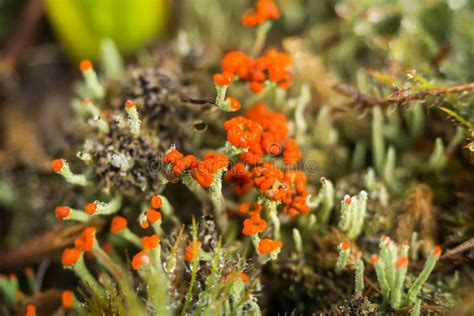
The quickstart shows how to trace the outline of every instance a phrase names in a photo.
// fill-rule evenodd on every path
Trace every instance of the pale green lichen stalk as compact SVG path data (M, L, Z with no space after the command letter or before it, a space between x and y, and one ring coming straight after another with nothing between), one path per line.
M367 210L366 211L367 203L367 192L361 191L359 195L351 197L347 194L341 202L341 211L340 209L341 217L339 223L339 228L346 234L349 239L353 240L357 238L362 231Z
M342 271L346 269L348 258L350 254L351 250L348 243L344 242L341 242L338 246L338 250L339 254L335 267L335 273L338 275L342 273Z

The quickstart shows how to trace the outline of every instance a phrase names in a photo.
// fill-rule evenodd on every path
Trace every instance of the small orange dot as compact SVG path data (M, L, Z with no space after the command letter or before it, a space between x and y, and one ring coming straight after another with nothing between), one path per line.
M342 250L347 250L349 247L349 243L345 242L342 242L340 245Z
M372 263L373 265L374 263L374 265L378 263L379 259L376 255L372 255L370 259Z
M91 215L95 214L97 206L98 205L94 202L90 203L88 203L84 208L85 211L90 215Z
M136 105L136 103L130 100L128 100L127 102L126 100L125 107L125 108L129 110L135 107Z
M350 205L351 203L351 197L347 196L344 198L344 201L345 205Z
M64 165L64 161L61 159L56 159L52 161L51 165L52 169L56 172L60 172L62 169Z
M440 255L442 251L442 248L439 246L435 246L433 250L434 254L436 255Z
M85 72L92 68L92 64L90 60L84 60L80 63L79 67L82 72Z

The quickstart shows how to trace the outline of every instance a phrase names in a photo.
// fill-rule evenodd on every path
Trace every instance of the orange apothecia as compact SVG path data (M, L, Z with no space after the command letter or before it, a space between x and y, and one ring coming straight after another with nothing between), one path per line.
M136 107L136 102L129 100L125 102L125 108L128 110L130 110Z
M234 74L230 72L226 71L224 71L220 74L215 74L213 77L214 84L220 86L227 86L231 85L234 79Z
M301 151L298 147L295 140L293 139L289 139L284 143L285 149L283 153L283 156L285 164L290 165L295 165L301 158Z
M379 261L379 260L378 256L374 255L372 255L370 259L372 264L374 265L378 263Z
M55 208L55 213L58 218L63 219L70 215L70 211L71 211L69 207L65 206L59 206Z
M81 250L77 248L65 248L63 252L61 261L63 266L71 266L75 264L81 255Z
M341 242L340 245L342 250L344 250L344 251L349 249L350 246L349 243L345 242Z
M93 249L94 243L95 238L96 228L91 226L92 227L87 227L84 229L79 237L75 239L74 243L75 247L83 251L89 251Z
M233 190L235 194L240 195L247 193L253 186L253 183L251 179L251 173L247 170L243 162L238 162L229 170L227 172L224 177L225 180L233 184Z
M146 251L156 248L159 244L160 240L160 236L159 236L155 234L154 235L142 237L141 240L141 244L144 250Z
M52 169L57 173L61 172L64 166L64 161L61 159L54 159L51 164Z
M408 258L407 256L403 256L401 257L396 261L395 266L398 270L399 269L405 265L409 264L408 263Z
M33 304L29 304L26 306L26 310L25 315L28 316L36 316L36 308Z
M266 230L268 226L266 221L259 216L258 214L254 214L249 218L245 219L243 223L243 228L242 232L243 234L248 236L257 234Z
M281 241L269 239L262 239L259 241L258 248L258 252L261 254L269 254L276 250L280 249L283 245L283 243Z
M225 155L217 153L211 152L206 153L200 161L192 155L184 156L175 149L164 157L163 162L166 164L171 164L173 167L174 176L178 176L186 170L189 170L194 179L204 188L209 188L214 181L214 177L217 172L227 167L229 160Z
M95 213L97 208L97 203L95 202L91 202L84 206L84 211L90 215L96 214Z
M151 203L152 208L157 209L161 208L163 201L162 203L162 198L159 196L153 195L150 200L150 205Z
M140 223L140 227L144 229L147 229L149 226L149 221L147 220L142 221Z
M253 12L250 11L243 14L242 17L242 24L247 27L253 27L262 24L268 20L275 20L280 17L280 13L278 8L272 0L258 0L256 6L256 10Z
M200 241L196 241L196 246L197 249L194 248L194 241L190 241L190 242L185 249L184 257L186 262L191 263L196 256L198 256L201 248L201 243Z
M148 256L146 255L145 251L140 251L133 257L132 262L131 264L133 269L136 270L141 266L149 264L150 260Z
M224 123L224 127L227 132L227 140L233 145L237 147L247 148L260 141L263 130L261 126L253 121L241 116L228 120Z
M240 109L241 108L241 104L240 103L236 98L232 97L228 97L227 96L226 101L229 105L232 110L236 111Z
M433 250L433 253L437 256L439 256L442 252L442 248L439 246L435 246Z
M146 213L147 220L151 223L154 223L160 220L162 216L160 212L153 209L149 209Z
M70 309L73 307L74 301L74 296L73 292L69 290L64 290L66 291L63 291L61 296L62 306L66 309Z
M120 216L115 216L112 221L111 224L110 229L111 233L116 233L122 230L127 227L128 224L126 219L124 217Z
M184 155L175 149L172 150L164 156L163 161L166 164L175 164L176 162L177 161L183 157Z
M348 195L347 194L344 198L344 204L346 205L350 205L351 203L351 197Z
M173 168L173 172L178 175L180 175L184 170L189 169L195 167L198 161L198 160L195 156L191 155L188 155L181 158L176 161Z
M221 67L224 72L227 72L238 76L238 79L249 83L249 86L252 92L257 93L261 92L265 87L265 81L268 80L275 82L280 89L288 89L292 81L291 66L292 62L290 57L286 53L280 52L275 49L269 49L265 54L255 60L254 60L241 51L232 51L227 53L222 60Z
M80 70L82 71L80 72L85 72L92 68L92 65L91 61L86 59L87 60L82 60L79 65Z

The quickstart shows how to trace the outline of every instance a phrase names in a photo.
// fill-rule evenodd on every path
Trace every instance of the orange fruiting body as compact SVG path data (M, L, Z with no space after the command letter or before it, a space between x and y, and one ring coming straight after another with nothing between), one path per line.
M74 300L74 296L73 292L69 290L64 290L66 291L63 291L61 296L62 306L66 309L71 309L73 306Z
M25 315L28 316L36 316L36 307L34 305L30 304L29 303L26 307L26 311Z
M349 243L345 242L341 242L340 245L341 249L345 251L345 250L349 249Z
M259 241L258 248L258 252L261 254L269 254L279 249L283 246L283 243L281 241L269 239L262 239Z
M251 216L251 217L244 220L242 233L249 236L252 235L262 232L266 230L268 226L265 220L261 218L258 214L255 214Z
M89 251L93 248L94 244L96 229L97 228L90 226L92 227L87 227L84 229L79 237L75 239L74 243L76 248L80 249L84 251Z
M81 60L79 67L82 72L85 72L92 68L92 64L90 60L83 60L82 62Z
M403 256L401 257L396 261L395 265L397 269L399 269L405 265L409 264L408 263L408 258L407 256Z
M160 236L159 236L155 234L154 235L142 237L141 240L141 244L142 246L145 251L156 248L159 244L160 240Z
M152 208L157 209L161 208L163 201L162 203L162 198L159 196L153 195L150 201Z
M58 173L59 172L61 171L64 166L64 161L61 159L56 159L52 161L51 166L54 171Z
M55 208L55 213L58 218L63 219L70 215L71 209L69 207L65 206L59 206Z
M130 100L128 100L127 102L126 100L125 107L128 110L132 109L136 106L136 102L134 102Z
M126 219L124 217L120 216L115 216L112 221L111 223L110 230L112 233L116 233L122 230L127 227L128 224Z
M377 264L379 262L379 258L375 255L372 255L370 259L373 265L374 263L374 265Z
M280 12L278 8L272 0L258 0L255 12L250 12L244 13L242 17L242 24L247 27L253 27L262 24L268 20L277 20L280 16Z
M227 96L226 101L229 105L232 110L236 111L240 109L241 107L241 106L240 102L236 99L232 97L228 97Z
M146 213L147 220L151 223L154 223L160 220L161 218L162 217L160 212L153 209L149 209Z
M89 214L90 215L91 215L95 214L97 207L97 203L95 202L90 202L92 203L88 203L84 208L85 212Z
M435 246L433 250L433 253L438 256L441 254L442 250L443 249L439 246Z
M143 265L145 265L149 264L150 260L149 258L144 251L140 251L133 257L132 262L132 267L135 271L136 270Z
M233 73L225 71L220 74L215 74L213 77L214 84L220 86L230 86L234 79L234 77Z
M61 261L63 266L71 266L76 263L79 258L81 255L81 250L77 248L65 248L63 252Z

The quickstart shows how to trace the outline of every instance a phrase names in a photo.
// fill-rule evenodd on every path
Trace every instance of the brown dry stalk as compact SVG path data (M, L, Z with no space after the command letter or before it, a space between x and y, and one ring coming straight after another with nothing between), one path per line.
M429 186L424 184L418 184L411 188L408 192L402 206L402 211L397 229L397 236L399 241L409 241L414 231L417 232L423 241L423 252L426 254L434 247L435 243L434 239L436 230L436 223L433 205L433 193Z
M427 89L412 93L398 93L388 96L380 98L365 95L355 87L345 84L337 84L332 88L337 92L353 99L349 106L359 105L365 108L370 108L378 105L382 107L397 103L399 104L403 104L410 101L424 100L428 97L436 97L451 94L461 94L461 96L466 96L474 93L474 82L472 83L467 83L441 88Z
M2 255L0 258L0 271L11 270L17 270L33 263L38 263L46 257L72 244L86 226L95 226L98 230L103 226L104 221L100 219L95 219L86 223L76 224L72 226L62 226L51 230L37 237L31 238L14 248L9 250L1 251Z

